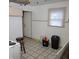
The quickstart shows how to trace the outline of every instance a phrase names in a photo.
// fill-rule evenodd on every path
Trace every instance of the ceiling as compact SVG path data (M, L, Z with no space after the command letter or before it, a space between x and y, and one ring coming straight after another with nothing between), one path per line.
M27 5L31 5L34 6L38 5L42 5L52 3L64 1L69 1L67 0L31 0L30 4ZM11 0L9 0L9 1L10 1ZM23 0L21 0L21 1L22 1Z
M69 1L67 0L32 0L30 4L28 5L40 5L47 4L51 3L64 1Z

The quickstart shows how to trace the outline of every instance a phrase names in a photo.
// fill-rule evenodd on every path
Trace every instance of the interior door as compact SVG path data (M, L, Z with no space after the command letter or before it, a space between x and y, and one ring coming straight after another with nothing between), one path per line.
M24 25L24 36L26 37L30 37L31 39L32 27L32 12L30 11L24 11L23 21Z

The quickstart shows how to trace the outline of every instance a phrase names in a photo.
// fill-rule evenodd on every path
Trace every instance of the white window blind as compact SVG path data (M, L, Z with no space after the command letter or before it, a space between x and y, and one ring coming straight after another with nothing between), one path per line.
M58 26L62 27L63 25L64 18L65 14L65 8L57 8L53 9L49 9L49 25L54 26Z

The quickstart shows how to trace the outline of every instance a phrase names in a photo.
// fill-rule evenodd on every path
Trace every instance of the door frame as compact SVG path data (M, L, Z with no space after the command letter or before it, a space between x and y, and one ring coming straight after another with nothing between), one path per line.
M23 11L22 22L23 27L22 25L23 28L23 37L32 38L32 11ZM31 37L24 36L24 12L31 12Z

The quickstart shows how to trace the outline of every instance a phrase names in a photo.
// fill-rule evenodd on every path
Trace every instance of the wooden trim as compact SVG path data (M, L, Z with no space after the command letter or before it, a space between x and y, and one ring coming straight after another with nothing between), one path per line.
M22 22L22 24L23 36L24 38L24 12L23 10Z
M9 7L9 16L23 16L22 12L23 11L15 7Z

